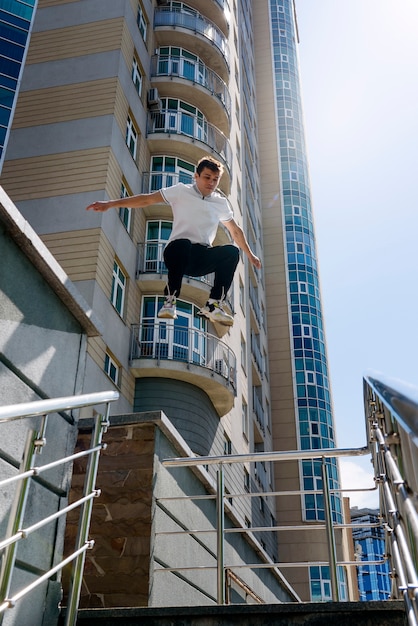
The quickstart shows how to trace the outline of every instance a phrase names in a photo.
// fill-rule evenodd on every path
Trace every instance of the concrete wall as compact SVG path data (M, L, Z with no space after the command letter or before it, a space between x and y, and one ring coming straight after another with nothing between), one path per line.
M166 416L158 411L111 417L111 426L104 440L108 445L101 458L97 482L102 494L93 507L91 535L95 542L93 550L87 553L81 602L81 608L96 608L154 606L180 606L216 604L217 597L216 552L216 503L213 498L202 500L184 500L184 496L214 495L215 485L213 479L205 469L194 471L189 468L175 469L162 466L164 458L192 455L191 450ZM293 601L294 596L277 571L273 569L240 570L235 573L243 585L234 585L233 602L252 602L256 596L267 602ZM228 535L225 542L226 562L230 564L263 563L261 545L252 537L244 533ZM80 496L84 462L75 463L71 498ZM164 535L160 532L185 529L194 530L209 529L209 534ZM238 525L238 517L230 506L225 526L229 527ZM200 565L209 567L206 571L194 569L170 573L167 568L195 567ZM73 541L75 529L70 517L67 529L67 542ZM80 449L85 448L89 432L81 432L78 444ZM178 496L183 499L164 500L168 497Z
M87 316L87 309L62 271L0 187L0 248L1 252L0 277L0 406L5 406L31 401L80 393L86 357L86 335L98 333ZM63 548L63 520L59 520L34 533L18 544L16 566L9 595L10 597L60 560ZM60 509L66 501L69 483L68 469L59 468L29 480L29 492L23 528ZM3 626L42 625L56 624L61 588L59 581L44 583L5 614ZM27 436L32 429L39 430L42 418L0 423L0 480L16 474L20 465ZM37 466L73 453L77 432L77 415L63 414L50 415L46 430L46 445L36 461ZM5 537L16 486L2 487L0 502L0 539Z

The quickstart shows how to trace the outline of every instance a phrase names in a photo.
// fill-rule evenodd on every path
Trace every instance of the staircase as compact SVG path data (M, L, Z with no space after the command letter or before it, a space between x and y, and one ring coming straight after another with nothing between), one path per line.
M79 610L76 626L225 626L236 625L245 626L329 626L406 626L407 620L403 601L374 602L314 603L305 603L266 605L239 605L191 607L118 609L91 609Z

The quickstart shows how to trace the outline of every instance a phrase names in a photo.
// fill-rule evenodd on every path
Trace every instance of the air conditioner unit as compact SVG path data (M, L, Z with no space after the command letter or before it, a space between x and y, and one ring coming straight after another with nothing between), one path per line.
M216 359L215 362L215 372L221 375L226 378L228 377L228 368L226 362L222 359Z
M148 92L147 100L148 106L150 110L161 110L161 99L159 98L159 94L157 89L155 88L151 88Z

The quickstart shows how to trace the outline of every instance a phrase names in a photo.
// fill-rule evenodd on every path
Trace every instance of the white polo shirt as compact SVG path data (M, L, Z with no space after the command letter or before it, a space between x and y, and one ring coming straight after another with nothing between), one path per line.
M178 239L188 239L193 243L199 243L211 246L215 238L219 222L226 222L233 219L233 213L226 199L215 191L203 199L195 184L178 183L178 184L160 190L165 202L171 205L173 213L173 228L168 242Z

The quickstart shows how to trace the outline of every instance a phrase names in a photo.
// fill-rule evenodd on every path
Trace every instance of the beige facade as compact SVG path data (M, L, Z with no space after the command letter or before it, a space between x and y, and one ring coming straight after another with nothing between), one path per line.
M84 392L116 387L122 398L111 409L119 415L151 408L165 411L189 444L187 418L202 397L210 415L214 435L206 442L205 454L239 453L297 449L299 445L295 412L295 390L281 196L281 172L268 1L189 0L185 3L128 0L114 4L112 0L40 0L2 179L4 188L46 244L104 324L104 333L89 340ZM226 168L219 188L229 197L236 221L242 226L253 249L263 259L263 270L254 270L242 255L228 299L235 322L230 330L203 321L197 326L195 311L206 301L210 286L203 280L185 278L181 298L183 328L168 325L164 339L155 314L166 280L161 254L172 214L168 205L155 205L142 210L93 214L84 210L91 201L145 192L191 178L196 161L208 153L221 161ZM301 489L299 463L276 464L274 478L269 464L246 464L227 477L227 490L239 493L246 489L266 491L276 488ZM278 548L274 533L260 543L272 561L295 561L326 557L326 544L308 530L279 536ZM292 495L276 507L273 499L264 496L265 510L254 512L255 507L239 504L241 517L253 526L304 523L301 497ZM303 600L311 599L307 569L284 571ZM220 227L216 243L228 243L229 235Z

